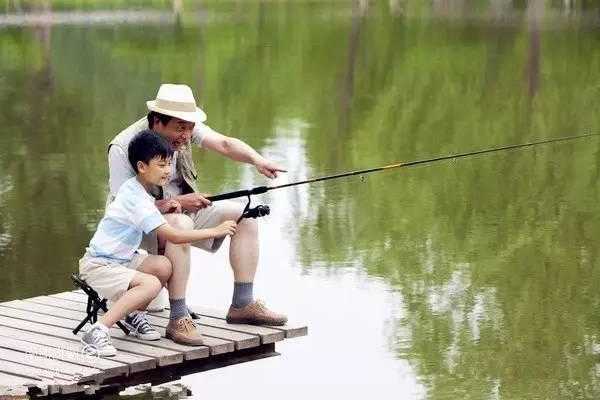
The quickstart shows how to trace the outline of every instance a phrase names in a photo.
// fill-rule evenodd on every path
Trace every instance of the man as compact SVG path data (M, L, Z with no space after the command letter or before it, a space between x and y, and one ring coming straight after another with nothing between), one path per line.
M148 114L118 134L109 145L109 170L110 202L123 182L136 174L127 159L128 144L137 133L145 129L152 129L166 139L174 151L171 175L168 183L162 187L155 187L152 194L156 200L156 205L170 224L180 229L202 229L214 227L227 220L237 220L244 208L240 203L230 201L210 202L205 195L199 192L196 183L197 174L192 157L192 144L216 152L236 161L254 165L259 173L269 178L275 178L279 172L285 172L280 166L262 156L241 140L220 134L202 123L207 119L205 113L197 106L191 89L185 85L162 84L155 99L147 102ZM263 303L253 298L253 283L258 261L258 229L255 219L243 219L238 225L236 234L231 237L229 259L234 275L234 287L232 301L227 317L228 323L242 323L276 325L286 324L287 317L269 310ZM180 268L184 273L178 275L183 279L189 276L190 260L190 245L173 244L154 232L145 236L142 247L152 254L164 254L171 262L174 268ZM224 239L208 239L192 243L195 247L211 252L216 252ZM180 308L185 306L185 298L169 299L170 306Z

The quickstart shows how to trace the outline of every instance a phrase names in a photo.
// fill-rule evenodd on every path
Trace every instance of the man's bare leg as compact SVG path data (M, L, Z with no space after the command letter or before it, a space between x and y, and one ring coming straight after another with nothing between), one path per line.
M253 282L254 280L257 268L259 255L259 247L258 228L257 221L253 219L243 219L239 224L235 235L231 237L229 256L230 263L234 274L234 278L235 282ZM235 220L240 216L233 215L232 218L225 218L224 220L232 219Z
M188 309L185 301L187 285L190 271L190 244L181 244L177 245L167 241L163 238L159 236L159 251L164 251L164 255L170 260L173 266L173 272L168 282L168 286L170 309L170 320L176 320L188 316ZM189 216L182 214L169 214L164 217L170 225L178 229L185 230L193 230L194 224Z
M170 320L166 328L166 337L171 339L176 342L188 345L203 345L203 339L195 324L189 316L185 298L188 279L190 271L190 244L184 244L177 245L167 241L159 236L159 251L164 248L164 254L171 262L173 266L173 272L167 284L169 294L170 312ZM175 228L183 230L189 230L193 229L194 225L193 221L187 216L183 214L169 214L164 216L168 223Z
M171 261L173 268L173 272L168 283L169 298L184 298L186 294L186 290L190 272L190 244L181 244L177 245L166 241L159 236L159 252L163 249L165 256ZM187 230L193 229L194 225L192 220L187 216L183 214L168 214L164 217L170 225L178 229Z
M242 219L238 224L236 234L231 237L229 253L229 258L234 276L234 286L232 298L232 307L240 309L254 303L253 292L253 284L258 265L259 251L258 226L256 219ZM228 220L237 220L241 214L240 207L235 207L225 206L218 223Z
M275 325L284 325L288 319L285 315L273 312L261 303L254 300L253 295L253 283L257 269L259 253L258 225L256 219L244 219L239 222L236 234L231 237L229 258L234 275L234 288L231 305L226 317L227 323L241 323ZM239 212L229 211L223 215L222 220L238 220Z

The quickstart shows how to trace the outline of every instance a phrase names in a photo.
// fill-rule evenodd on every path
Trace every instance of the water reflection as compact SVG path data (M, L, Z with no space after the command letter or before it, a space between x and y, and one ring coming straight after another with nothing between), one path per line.
M196 5L180 1L177 23L150 21L141 24L3 26L0 33L0 113L4 122L0 142L0 255L4 267L2 300L70 289L68 277L103 211L106 179L106 143L117 132L144 112L144 101L153 97L160 81L186 81L195 87L213 128L239 136L287 166L288 182L339 171L599 129L598 6L590 2L432 1L391 0L382 2L331 3L208 2L199 17ZM274 212L261 226L262 272L258 290L277 306L310 323L311 335L304 342L285 344L285 358L260 361L273 377L292 384L296 376L322 383L335 371L333 382L389 383L409 397L448 398L592 398L600 396L598 369L600 286L598 266L600 145L597 139L468 159L426 167L302 187L266 195ZM222 307L230 297L225 251L212 258L196 251L192 301ZM210 154L198 154L201 187L213 193L263 183L251 168L236 166ZM245 374L264 382L249 365L194 376L189 382L227 381ZM341 339L335 328L350 326ZM184 54L187 62L173 62Z

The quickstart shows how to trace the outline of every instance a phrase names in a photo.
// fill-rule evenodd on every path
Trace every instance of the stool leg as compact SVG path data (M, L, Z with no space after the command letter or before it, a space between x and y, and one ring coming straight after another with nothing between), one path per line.
M88 314L73 331L72 331L74 335L77 335L78 333L88 321L88 319L89 321L91 316L92 315Z
M76 335L83 327L88 321L93 324L97 322L98 318L98 312L101 308L104 312L108 311L106 303L106 299L99 300L99 298L93 298L88 292L88 297L87 301L86 310L87 315L72 332ZM119 321L115 324L128 336L130 332L128 328Z
M100 310L100 305L98 301L90 296L88 298L86 309L86 313L87 315L80 323L72 332L76 335L83 327L88 321L92 324L96 323L98 318L97 315L99 308Z

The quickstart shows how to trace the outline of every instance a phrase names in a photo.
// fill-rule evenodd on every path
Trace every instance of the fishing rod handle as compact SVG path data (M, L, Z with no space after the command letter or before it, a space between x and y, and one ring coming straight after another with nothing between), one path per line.
M246 197L248 196L266 193L270 188L266 186L257 187L247 190L242 190L226 193L215 195L206 198L211 202L242 197Z

